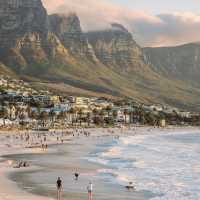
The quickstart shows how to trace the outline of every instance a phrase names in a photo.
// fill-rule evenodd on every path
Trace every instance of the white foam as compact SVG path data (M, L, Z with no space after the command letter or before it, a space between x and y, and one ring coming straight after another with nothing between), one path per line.
M106 161L105 164L114 169L109 173L113 173L116 180L119 184L124 184L128 182L133 182L138 190L149 190L159 195L151 200L200 200L200 153L199 149L200 143L200 137L198 141L187 143L187 141L182 141L180 137L176 138L176 134L182 134L183 138L187 131L181 131L181 133L169 132L168 134L165 130L164 134L161 132L154 135L153 133L146 135L141 135L122 137L117 145L112 146L108 151L99 155L101 159L103 156ZM124 166L127 162L123 162L124 159L128 161L136 159L136 161L132 163L132 168ZM116 161L112 159L119 155L122 160L123 164L117 163L120 159ZM192 133L191 133L186 137L192 137Z
M106 165L108 162L109 161L101 158L95 157L89 157L91 158L86 158L88 161L101 164L104 165Z
M122 148L120 147L114 147L110 148L107 152L103 152L102 155L102 157L117 157L121 156L122 150Z

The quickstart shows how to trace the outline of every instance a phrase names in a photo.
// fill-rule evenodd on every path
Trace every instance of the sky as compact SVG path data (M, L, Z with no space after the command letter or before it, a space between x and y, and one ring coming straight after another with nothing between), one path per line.
M82 27L84 31L91 31L109 28L111 23L120 23L132 33L136 42L142 46L171 46L200 41L200 0L42 0L45 6L50 14L58 12L66 15L71 12L75 12L80 18Z
M111 2L115 4L119 4L123 6L126 6L134 10L144 10L149 11L155 14L159 14L163 12L185 12L183 11L199 12L200 10L200 1L198 0L108 0Z

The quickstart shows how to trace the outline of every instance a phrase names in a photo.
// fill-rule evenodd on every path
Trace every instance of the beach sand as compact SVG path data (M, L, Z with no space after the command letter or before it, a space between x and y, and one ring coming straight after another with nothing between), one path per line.
M0 137L1 143L0 148L1 152L0 175L0 200L37 200L56 199L56 189L52 181L50 189L44 185L43 187L32 187L34 182L33 180L29 180L29 174L39 172L45 179L45 170L52 170L53 178L55 175L55 182L58 175L60 174L54 174L54 169L62 171L64 170L66 176L62 177L64 184L63 195L63 199L78 200L87 199L87 193L86 188L90 180L94 183L94 200L110 200L114 199L133 200L143 200L150 199L154 195L147 191L127 191L124 186L113 184L98 177L97 176L98 171L105 167L91 162L90 162L83 158L88 156L91 152L95 150L98 145L106 143L113 140L117 136L122 134L148 134L151 127L143 127L130 130L130 133L128 133L128 128L125 132L120 129L92 129L88 130L92 133L91 137L66 135L64 139L66 144L57 145L56 137L49 136L48 144L51 144L50 148L45 152L39 148L28 149L24 148L27 144L19 144L13 142L11 148L7 145L12 139L5 137L10 133L2 133ZM32 166L28 168L13 169L11 161L21 159L32 158L31 156L39 157L41 155L46 157L46 156L55 154L64 149L67 152L66 165L59 168L59 165L52 165L48 166L48 163L36 163L36 166ZM79 181L75 181L73 175L76 169L81 175ZM170 131L185 130L181 128L171 128ZM170 129L162 129L163 132L168 132ZM160 129L154 129L153 132L160 131ZM188 130L192 130L195 128L188 128ZM28 189L30 186L31 190Z

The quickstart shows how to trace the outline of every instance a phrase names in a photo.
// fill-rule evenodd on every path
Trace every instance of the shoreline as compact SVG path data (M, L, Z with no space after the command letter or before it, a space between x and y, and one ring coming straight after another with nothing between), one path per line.
M5 158L3 156L19 154L34 154L45 153L41 151L38 152L38 149L29 149L17 147L6 147L1 145L0 150L1 150L0 159L1 157L0 170L1 174L0 185L0 200L15 200L19 198L24 200L28 198L28 199L35 200L39 198L41 200L54 199L50 197L46 197L33 194L19 188L15 182L11 181L8 177L11 173L25 172L38 169L38 168L34 166L26 169L14 169L10 166L8 161L3 161L1 160ZM169 132L169 130L174 131L182 132L186 131L190 131L194 132L195 131L199 131L199 128L195 127L189 127L185 128L181 127L177 128L178 127L172 127L161 129L159 129L151 127L137 127L136 129L137 133L135 134L149 134L148 130L150 130L150 134L158 132L162 130L165 133ZM113 129L89 129L90 131L92 130L96 133L93 136L97 137L100 136L104 137L111 136L111 137L116 136L116 132L118 136L125 136L123 135L125 134L121 133L121 129L115 128ZM66 135L68 140L64 142L66 143L70 143L70 141L74 141L73 136L71 135ZM95 149L94 148L95 144L89 144L91 145L87 151L88 152ZM57 142L50 141L48 145L57 145ZM79 196L79 197L75 195L76 196L71 199L78 200L83 198ZM47 151L51 152L51 148ZM128 131L128 129L127 129L123 131ZM73 147L71 151L74 151ZM8 132L5 134L10 134ZM114 133L111 132L114 131ZM4 134L4 132L1 136Z

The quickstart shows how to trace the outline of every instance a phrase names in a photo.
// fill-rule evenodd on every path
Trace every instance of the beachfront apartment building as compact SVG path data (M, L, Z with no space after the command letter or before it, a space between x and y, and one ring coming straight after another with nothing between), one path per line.
M54 103L55 104L60 104L61 103L60 100L60 96L55 95L51 95L53 96L50 96L50 101Z
M90 102L90 98L84 97L69 97L70 104L72 108L77 109L88 109L89 107Z
M7 86L8 81L3 78L0 78L0 86Z

